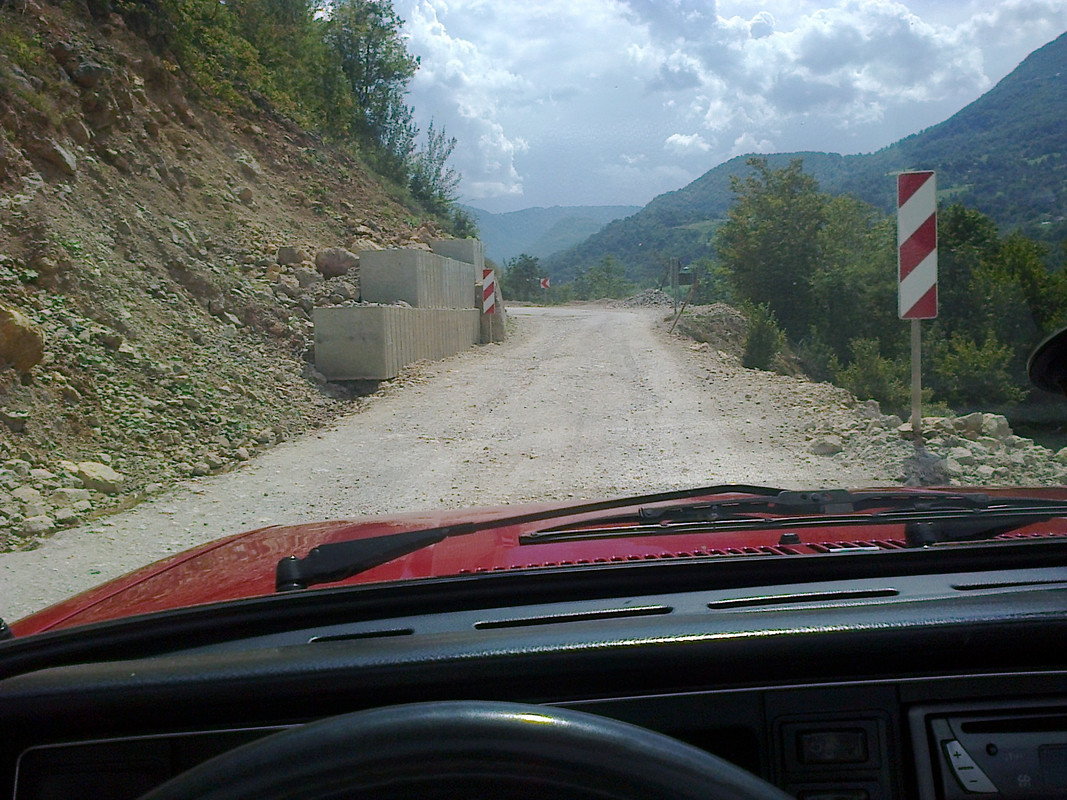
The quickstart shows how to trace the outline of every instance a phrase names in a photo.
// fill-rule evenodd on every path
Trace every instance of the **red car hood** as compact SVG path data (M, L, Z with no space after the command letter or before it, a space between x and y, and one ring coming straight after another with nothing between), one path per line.
M11 630L16 636L157 611L273 594L277 561L288 556L304 557L316 545L465 523L487 523L486 529L442 541L349 578L338 584L364 584L499 570L540 568L649 559L767 555L800 555L861 547L896 549L905 545L887 526L818 527L799 531L800 542L780 545L781 530L703 533L598 539L520 546L519 535L549 526L586 522L636 511L636 506L618 506L608 512L553 515L552 521L492 526L493 521L569 507L563 503L410 514L387 517L268 527L224 538L164 559L11 624ZM1067 500L1067 490L1026 491L1027 496ZM1003 494L1022 495L1019 490Z

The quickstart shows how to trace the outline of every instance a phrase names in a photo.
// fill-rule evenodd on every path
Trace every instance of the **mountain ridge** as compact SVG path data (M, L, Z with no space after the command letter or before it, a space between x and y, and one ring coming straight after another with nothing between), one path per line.
M613 220L636 213L642 207L625 205L533 207L512 212L495 213L464 204L461 209L473 217L485 246L488 257L499 263L522 254L543 258L581 242Z
M939 196L975 208L993 218L1002 229L1018 228L1033 237L1056 242L1067 238L1067 125L1058 110L1067 107L1067 33L1031 53L1019 66L982 96L944 121L871 153L847 155L809 151L738 156L716 166L684 187L660 195L627 219L614 221L586 240L546 260L546 269L553 277L564 279L610 255L622 263L631 279L654 281L669 257L678 257L685 263L711 255L711 234L731 204L730 177L748 175L747 159L757 155L777 169L800 157L806 171L817 179L823 191L853 195L889 213L895 204L893 174L911 169L932 169L938 172Z

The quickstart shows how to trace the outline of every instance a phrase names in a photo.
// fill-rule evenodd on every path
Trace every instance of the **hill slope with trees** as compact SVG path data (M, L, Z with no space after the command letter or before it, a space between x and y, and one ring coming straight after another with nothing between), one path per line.
M353 303L359 298L358 252L394 246L420 247L463 226L449 207L448 137L435 129L418 136L403 91L418 63L407 54L388 1L344 0L325 18L304 0L238 0L224 4L194 0L0 1L0 548L24 546L39 535L124 505L168 482L230 469L266 448L353 409L355 398L314 371L312 313L315 306ZM57 487L85 493L61 508L49 502Z
M894 206L894 173L911 169L936 169L940 196L987 214L1004 232L1017 229L1032 237L1056 243L1067 238L1067 116L1067 38L1067 33L1033 53L990 91L946 121L874 153L848 156L812 152L765 155L769 167L782 169L798 157L825 192L852 195L887 212ZM623 265L629 278L645 282L657 282L669 257L678 257L684 264L711 255L712 234L734 199L730 189L731 176L746 177L751 174L746 155L721 164L683 188L656 197L635 216L613 222L586 241L546 260L544 267L555 277L565 280L609 255Z

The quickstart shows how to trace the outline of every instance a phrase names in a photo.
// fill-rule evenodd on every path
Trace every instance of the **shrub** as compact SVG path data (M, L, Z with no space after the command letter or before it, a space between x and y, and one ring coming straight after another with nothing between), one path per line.
M1017 384L1011 375L1013 356L1011 348L1000 343L993 334L987 336L981 347L968 337L954 333L944 345L935 352L933 359L936 376L934 384L938 395L952 407L960 410L970 408L1011 405L1020 402L1026 395L1025 389Z
M748 324L742 362L745 368L770 369L775 358L782 350L785 344L785 336L768 304L759 304L744 309Z
M910 406L910 389L909 366L907 361L887 358L881 355L878 340L861 338L851 341L852 360L846 367L831 363L831 367L834 371L834 382L853 393L858 399L876 399L884 409L897 413L903 412Z

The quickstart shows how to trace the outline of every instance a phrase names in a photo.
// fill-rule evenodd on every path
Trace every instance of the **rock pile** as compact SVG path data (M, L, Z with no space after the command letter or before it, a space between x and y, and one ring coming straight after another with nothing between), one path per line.
M1035 486L1057 486L1067 484L1067 447L1057 452L1014 434L1007 419L1002 415L976 412L961 416L924 417L922 447L916 447L910 423L904 423L897 415L883 415L876 400L856 402L854 415L816 424L810 432L809 450L814 454L832 457L841 454L895 467L902 483L913 485L988 486L995 485Z
M626 299L614 302L612 306L623 308L650 308L673 307L674 301L669 295L658 289L648 289Z
M88 461L77 463L59 461L54 470L37 467L22 459L10 459L0 466L0 529L19 530L24 535L39 535L63 526L76 523L92 515L94 511L107 505L110 498L120 493L124 489L125 476L110 467L111 456L105 453L99 456L103 461Z

